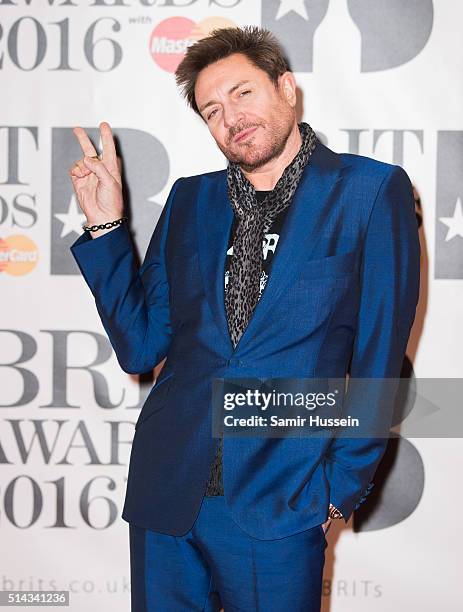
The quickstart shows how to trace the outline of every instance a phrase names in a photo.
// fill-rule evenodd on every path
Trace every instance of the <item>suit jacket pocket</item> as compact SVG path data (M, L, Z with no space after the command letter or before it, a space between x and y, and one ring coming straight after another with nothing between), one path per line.
M357 251L352 251L321 258L313 259L303 263L300 279L308 279L312 280L334 278L341 278L349 275L355 272L358 266L359 254Z
M167 399L169 389L173 378L174 372L170 372L163 377L161 372L161 378L157 379L148 396L145 401L135 425L135 429L164 406Z

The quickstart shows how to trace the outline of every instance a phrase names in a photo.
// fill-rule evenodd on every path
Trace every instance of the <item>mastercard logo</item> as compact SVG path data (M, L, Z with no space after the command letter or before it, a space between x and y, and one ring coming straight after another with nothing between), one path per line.
M13 235L4 239L0 238L0 272L5 272L14 276L21 276L27 274L36 267L38 259L38 250L36 244L28 237L21 235Z
M236 27L236 24L230 20L220 17L209 17L204 19L197 23L185 17L173 17L164 20L155 27L150 36L149 45L149 49L151 56L156 64L161 68L167 72L174 73L184 56L188 47L200 39L206 37L215 28Z

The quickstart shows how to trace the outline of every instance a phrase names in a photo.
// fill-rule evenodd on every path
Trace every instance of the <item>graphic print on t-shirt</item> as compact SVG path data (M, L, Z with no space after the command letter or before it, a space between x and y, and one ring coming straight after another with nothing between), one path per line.
M279 234L273 232L271 233L264 234L263 245L263 252L264 268L261 273L260 284L259 299L260 299L262 292L265 287L268 277L268 275L265 271L266 266L265 265L270 253L272 258L275 252L276 248L279 238ZM227 290L229 275L229 263L225 272L225 291ZM233 254L233 244L227 251L227 264L230 260L229 259Z
M268 232L264 234L263 242L262 246L263 250L263 268L260 279L259 300L268 280L271 263L273 259L279 239L284 220L289 207L287 207L277 215ZM231 258L233 255L233 244L237 223L236 217L233 222L226 254L225 275L224 281L225 285L225 292L227 291L231 262ZM269 191L256 191L258 201L262 201Z

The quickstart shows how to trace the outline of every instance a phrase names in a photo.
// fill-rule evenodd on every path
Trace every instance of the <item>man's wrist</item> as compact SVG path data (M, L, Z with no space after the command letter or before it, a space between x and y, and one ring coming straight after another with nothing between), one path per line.
M87 219L87 223L83 225L86 227L84 228L93 227L96 229L91 230L86 230L90 234L92 238L98 237L113 230L118 227L122 222L127 221L127 217L115 215L113 219L108 220L107 218L103 220L93 219ZM96 230L97 225L109 225L109 227L102 227ZM119 223L115 223L116 220ZM110 224L114 223L114 225Z
M91 235L92 238L96 238L104 234L112 231L118 227L120 226L114 226L114 227L102 229L99 229L91 232L87 232Z

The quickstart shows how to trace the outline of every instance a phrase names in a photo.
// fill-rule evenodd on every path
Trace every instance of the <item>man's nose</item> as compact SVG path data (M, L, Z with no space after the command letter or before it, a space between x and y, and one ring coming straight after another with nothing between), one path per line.
M244 114L238 109L234 105L230 105L223 108L223 112L222 117L223 115L224 128L229 129L234 128L238 123L242 122L244 118Z

